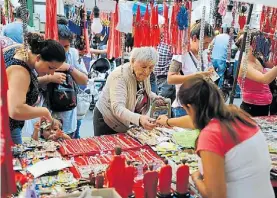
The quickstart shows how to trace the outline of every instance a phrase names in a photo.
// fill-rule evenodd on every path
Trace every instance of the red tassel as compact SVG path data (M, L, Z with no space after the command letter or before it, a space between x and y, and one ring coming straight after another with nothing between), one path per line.
M168 13L168 5L167 7L166 3L164 3L164 10L163 15L165 19L164 30L163 28L164 33L163 31L164 36L163 41L167 44L171 43L170 42L169 33L169 23L168 18L169 20Z
M118 4L117 2L115 13L112 14L112 18L110 26L110 31L109 38L108 42L107 55L109 59L113 58L117 58L121 56L122 53L121 48L121 41L120 32L116 30L116 26L117 26L119 20L118 19Z
M1 177L1 197L7 197L12 194L16 192L15 178L14 173L12 160L11 147L11 136L9 125L9 117L7 116L1 116L0 139L1 144L0 145L0 151L1 159L0 157ZM5 64L2 50L0 47L1 63L1 87L0 92L1 100L0 107L1 115L8 115L7 98L8 82L7 78Z
M58 35L57 18L57 4L56 0L46 0L46 16L45 33L45 38L48 39L58 40Z
M175 55L177 51L178 39L178 31L177 16L179 8L177 4L175 4L172 9L173 9L172 14L171 20L170 33L171 33L170 38L172 45L173 52Z
M144 17L144 20L142 22L142 34L143 32L142 36L143 38L141 42L142 42L142 46L150 46L151 35L150 34L150 16L148 6L148 4L146 10Z
M265 18L265 11L266 7L264 6L263 6L261 15L260 24L260 29L262 30Z
M134 25L134 47L141 47L141 37L142 35L141 30L142 32L141 27L141 17L140 10L140 6L139 4L137 10L136 19Z

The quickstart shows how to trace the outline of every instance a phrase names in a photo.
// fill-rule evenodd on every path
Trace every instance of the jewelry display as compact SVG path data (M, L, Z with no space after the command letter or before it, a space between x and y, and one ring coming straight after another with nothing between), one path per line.
M201 22L200 36L199 47L199 53L198 53L200 60L197 66L198 71L204 71L204 62L203 58L204 44L205 22L206 24L205 20L206 8L206 6L203 6Z
M74 139L61 141L59 142L60 146L60 152L61 152L63 156L75 156L84 154L88 154L91 155L96 154L102 152L112 151L116 146L120 146L123 150L128 150L132 148L138 148L142 146L140 143L134 140L123 134L115 134L117 135L106 136L102 136L89 138L79 139Z

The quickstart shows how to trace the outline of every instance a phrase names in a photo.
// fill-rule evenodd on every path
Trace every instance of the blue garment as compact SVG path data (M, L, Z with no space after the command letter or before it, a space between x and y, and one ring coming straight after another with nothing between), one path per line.
M212 59L225 60L226 62L227 56L227 50L229 42L229 40L230 36L227 34L221 34L217 36L216 36L212 42L213 43L212 58Z
M220 77L219 83L218 84L219 88L221 88L223 84L224 80L224 75L226 68L227 64L226 66L226 60L214 59L212 59L212 63L215 70L218 74Z
M183 107L175 107L177 108L172 108L172 117L175 118L181 117L187 115L187 114Z
M23 30L22 23L20 22L16 22L15 20L15 22L7 24L4 29L3 31L3 35L10 38L17 43L23 43Z
M158 95L163 97L166 98L170 98L172 102L175 100L176 91L175 86L176 85L169 85L167 82L167 76L163 76L165 77L157 77L157 93Z
M77 127L77 108L74 108L73 110L62 112L53 112L52 114L56 117L63 120L63 129L64 133L69 134L73 133L76 131ZM66 63L67 63L73 66L78 70L86 74L87 74L87 72L86 68L82 59L80 61L78 50L77 50L74 48L70 48L68 52L66 54Z
M16 128L12 130L11 131L11 137L13 141L14 144L22 144L22 136L21 134L22 128Z

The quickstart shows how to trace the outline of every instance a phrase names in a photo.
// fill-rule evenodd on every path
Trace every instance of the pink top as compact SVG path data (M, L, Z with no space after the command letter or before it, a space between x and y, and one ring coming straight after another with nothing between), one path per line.
M224 157L226 153L236 146L237 145L233 140L227 131L223 130L218 119L212 119L206 127L200 132L197 148L197 153L202 150L210 151L216 153L221 156ZM254 127L255 128L249 127L238 121L233 127L237 133L237 135L239 143L240 143L250 138L254 135L260 130L258 126Z
M272 94L271 92L268 84L264 84L245 78L244 87L243 85L242 93L243 101L246 103L256 105L270 105L272 102ZM241 77L239 77L238 80L238 81L241 86L242 81ZM266 70L264 69L263 73L266 73Z

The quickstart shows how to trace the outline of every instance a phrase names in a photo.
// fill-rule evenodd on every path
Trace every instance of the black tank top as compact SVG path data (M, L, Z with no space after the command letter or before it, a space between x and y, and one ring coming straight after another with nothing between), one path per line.
M37 102L39 94L38 83L38 81L37 76L33 70L31 70L25 62L21 60L15 59L14 56L16 52L16 48L12 48L4 52L4 58L6 66L6 69L11 66L14 65L18 65L23 67L28 70L31 79L29 87L29 91L27 92L26 99L26 104L32 106ZM24 124L24 121L20 121L9 118L10 129L11 131L17 128L23 128ZM20 89L20 87L17 88Z

